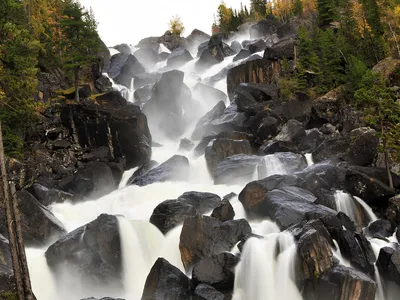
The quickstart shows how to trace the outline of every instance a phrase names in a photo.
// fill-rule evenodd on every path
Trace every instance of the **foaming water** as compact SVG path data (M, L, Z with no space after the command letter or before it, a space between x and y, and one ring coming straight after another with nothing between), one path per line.
M118 188L121 189L125 187L126 187L128 181L131 177L138 169L140 167L137 167L133 168L124 172L123 174Z
M54 280L53 275L47 264L47 261L45 257L45 251L48 249L42 249L26 248L26 254L32 287L35 295L38 300L42 300L59 299L57 292L55 278ZM43 283L45 283L47 287L43 288Z
M340 264L344 265L345 266L350 267L350 264L348 260L343 257L339 246L336 240L334 238L333 241L335 248L333 249L333 253L335 257L339 260Z
M312 157L312 153L307 153L303 156L305 156L307 163L308 166L310 166L314 164L313 158Z
M142 242L133 228L130 222L123 217L118 217L118 222L120 237L122 258L123 276L123 281L126 300L135 300L140 298L141 296L147 275L151 267L148 260L144 259L146 257L143 251Z
M265 173L266 177L279 174L280 175L287 174L287 170L286 170L285 166L277 156L273 154L269 155L264 156L263 160L263 164L265 167ZM261 176L259 176L259 179L262 179Z
M370 206L367 204L360 198L356 196L352 197L361 205L368 217L370 222L373 222L377 220L378 219L374 213L373 212Z
M297 288L291 279L294 275L294 260L296 252L296 246L293 238L290 233L286 232L280 233L272 233L265 235L263 239L254 238L250 238L244 246L241 260L236 268L233 300L245 300L249 299L256 300L274 299L281 300L301 300L302 298Z

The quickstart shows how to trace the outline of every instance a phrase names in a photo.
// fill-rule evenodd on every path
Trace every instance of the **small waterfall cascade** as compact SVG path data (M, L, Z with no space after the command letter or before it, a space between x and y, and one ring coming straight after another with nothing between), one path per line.
M291 279L294 275L294 266L293 264L296 252L296 246L293 238L290 233L286 232L278 233L275 232L265 235L263 239L254 238L250 238L244 246L240 263L236 266L235 277L235 282L233 300L245 300L249 299L256 300L274 299L279 300L301 300L302 298L295 284ZM268 227L273 230L273 226L263 225Z
M138 236L133 228L132 224L128 220L123 217L118 217L118 223L120 236L122 257L123 275L123 281L125 293L127 300L132 300L139 299L141 296L147 275L151 267L148 263L148 260L144 259L145 255L142 245L142 240Z
M308 166L310 166L314 164L313 160L312 153L307 153L303 156L305 156L307 163Z
M132 175L137 171L139 167L134 167L136 168L133 168L124 172L123 174L120 182L118 188L121 189L125 187L126 187L127 184Z
M373 212L370 206L368 206L368 204L360 198L356 196L353 197L357 202L364 210L368 217L370 222L373 222L377 220L378 219L374 213Z
M333 239L333 241L335 248L333 249L333 253L335 257L339 260L340 264L344 265L345 266L350 267L350 265L349 261L345 259L342 255L339 245L337 241Z
M268 177L273 175L282 174L287 174L287 170L286 170L285 166L277 156L273 154L269 155L267 155L263 157L263 159L262 163L265 167L265 177ZM259 174L259 179L263 179L262 178L264 174L260 174L260 171Z
M356 206L352 198L348 193L338 190L335 194L335 199L336 207L337 211L340 211L346 214L354 221L356 220L357 207Z

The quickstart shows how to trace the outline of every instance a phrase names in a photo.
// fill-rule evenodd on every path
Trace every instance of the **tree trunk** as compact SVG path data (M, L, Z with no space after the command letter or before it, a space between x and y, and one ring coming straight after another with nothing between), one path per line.
M75 93L75 101L78 102L79 102L79 67L76 67L74 70L74 77Z
M13 196L10 193L6 170L1 125L0 121L0 168L2 181L0 183L0 196L2 199L4 206L6 215L9 243L17 291L18 299L23 300L34 300L36 299L31 289L29 274L22 237L22 231L20 226L18 208Z

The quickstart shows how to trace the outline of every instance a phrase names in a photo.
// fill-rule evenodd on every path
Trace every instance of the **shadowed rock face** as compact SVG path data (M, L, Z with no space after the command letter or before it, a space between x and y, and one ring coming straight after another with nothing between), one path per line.
M112 157L117 158L125 157L127 161L127 168L132 168L149 161L151 156L151 144L152 138L148 126L146 116L141 112L138 106L130 104L117 92L111 92L96 98L96 100L86 100L79 103L73 103L63 106L61 112L61 118L62 124L68 128L76 144L83 148L92 148L105 147L109 148Z
M151 184L156 182L175 181L184 181L188 180L190 168L188 159L185 156L175 155L165 162L144 174L134 179L131 184L136 185L143 186Z
M248 140L233 140L222 138L221 139L217 139L213 141L210 145L206 147L205 156L207 163L208 168L211 174L213 174L219 164L226 158L233 155L238 154L251 154L252 151L251 146Z
M371 300L375 299L376 285L374 281L364 274L353 269L340 265L338 265L331 269L328 273L321 276L316 280L307 284L304 291L304 295L306 299L314 300L323 299L346 300Z
M162 258L159 258L155 263L150 271L146 281L141 300L185 300L190 299L190 289L189 280L186 275L182 273L179 269L170 264L169 262Z
M183 264L187 270L189 269L203 258L226 251L228 251L247 234L251 232L251 227L245 219L222 222L217 219L205 216L196 216L185 220L182 230L179 247Z
M117 217L105 214L101 214L97 219L69 233L61 238L47 249L45 255L49 265L54 271L68 270L76 276L77 282L84 282L98 286L106 286L114 283L121 284L122 272L122 261L118 223Z

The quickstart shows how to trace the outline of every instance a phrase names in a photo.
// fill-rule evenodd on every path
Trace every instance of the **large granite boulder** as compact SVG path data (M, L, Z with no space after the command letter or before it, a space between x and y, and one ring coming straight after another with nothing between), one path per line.
M131 184L136 185L143 186L158 182L173 181L184 181L188 180L190 169L189 162L187 158L180 155L176 155L167 160L167 161L152 169L143 175L139 176L132 180Z
M188 277L177 268L169 263L168 261L159 257L151 269L146 281L141 300L185 300L190 299L190 282Z
M86 100L79 103L68 103L61 108L61 120L63 125L69 129L69 133L76 145L82 148L94 148L105 147L109 148L111 156L116 159L124 157L126 160L126 168L129 169L149 161L151 156L151 144L152 138L148 126L146 116L140 110L138 106L130 104L121 96L119 92L112 92L100 96L93 100Z
M188 270L194 265L204 258L213 255L228 251L247 234L251 232L251 228L248 222L244 219L222 222L217 219L210 217L201 215L189 218L187 218L184 222L181 234L179 247L184 268Z
M47 249L45 254L48 264L57 274L62 275L63 271L67 271L75 278L77 283L83 282L97 286L105 286L116 283L121 285L122 275L122 259L119 230L117 217L105 214L101 214L97 219L65 235Z

